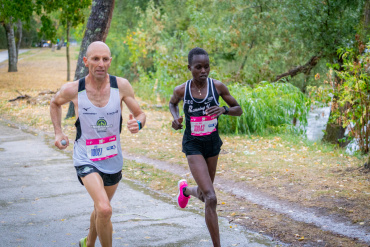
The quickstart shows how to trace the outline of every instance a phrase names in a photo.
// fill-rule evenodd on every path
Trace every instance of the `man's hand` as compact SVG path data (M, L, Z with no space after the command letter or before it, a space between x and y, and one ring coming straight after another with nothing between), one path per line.
M55 136L55 146L58 148L62 150L67 148L69 145L69 140L67 136L63 134L60 134Z
M130 112L129 116L129 120L127 122L127 127L129 131L133 134L134 134L139 132L139 125L137 121Z
M182 116L177 119L173 120L172 124L172 128L174 128L176 130L181 129L183 128L182 121L183 123L183 118Z

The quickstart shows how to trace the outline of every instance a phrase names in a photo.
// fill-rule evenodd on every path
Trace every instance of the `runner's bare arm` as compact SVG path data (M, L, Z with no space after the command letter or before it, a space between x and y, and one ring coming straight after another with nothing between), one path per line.
M54 127L55 137L55 146L61 149L65 149L69 145L69 141L67 136L63 133L61 125L62 114L62 110L61 106L71 101L77 104L78 85L78 81L73 81L75 82L70 82L62 86L61 88L51 100L50 105L50 114L52 122ZM66 145L62 145L61 143L62 139L66 141Z
M172 128L176 129L174 130L182 129L183 127L182 123L183 121L183 117L181 116L180 118L179 113L179 109L178 105L181 100L183 100L185 91L185 87L186 85L185 83L175 87L172 97L171 95L171 98L169 104L169 108L172 115L174 119L172 122Z
M138 103L135 98L134 93L134 91L129 81L123 78L117 77L118 88L119 88L121 99L126 105L132 114L129 118L127 125L128 128L131 133L137 133L139 130L139 125L137 121L138 119L141 123L141 127L142 129L145 125L146 119L146 115L145 114L141 109Z
M214 80L215 85L217 90L219 94L227 104L230 107L227 115L234 116L240 116L243 112L240 106L236 100L230 93L227 87L222 83L220 81ZM206 110L207 115L216 115L217 117L221 115L226 111L224 107L213 106Z

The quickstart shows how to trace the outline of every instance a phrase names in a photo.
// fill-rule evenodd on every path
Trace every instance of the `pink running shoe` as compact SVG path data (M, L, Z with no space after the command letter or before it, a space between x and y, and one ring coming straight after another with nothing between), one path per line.
M178 204L181 208L185 208L187 205L190 198L190 196L185 196L183 192L184 188L187 187L188 187L187 181L184 179L183 179L178 182L179 195L178 193Z

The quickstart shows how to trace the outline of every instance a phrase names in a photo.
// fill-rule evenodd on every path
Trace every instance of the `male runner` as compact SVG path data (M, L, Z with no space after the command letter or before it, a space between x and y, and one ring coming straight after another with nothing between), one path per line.
M79 181L84 185L94 202L94 209L91 215L89 232L87 237L80 239L79 247L93 246L98 236L102 247L112 247L112 225L111 221L112 209L110 202L122 177L121 173L123 162L120 140L120 135L122 120L122 100L131 112L127 124L128 130L132 133L137 133L145 124L146 117L135 99L133 90L130 84L126 79L109 75L108 72L112 59L109 47L105 43L98 41L90 44L83 60L90 73L84 78L65 84L51 101L50 108L51 119L53 123L55 134L55 145L60 149L65 149L69 144L68 138L61 129L62 105L72 101L74 105L77 119L75 125L77 129L77 134L74 144L73 160ZM66 145L62 145L62 141L66 141Z
M207 52L200 48L193 48L188 55L188 69L191 71L193 78L175 88L169 104L170 111L174 119L171 126L176 130L183 128L182 124L183 118L179 116L179 109L178 104L182 99L184 102L183 109L185 116L186 129L182 141L183 151L186 155L189 167L193 177L198 186L189 188L185 179L178 181L179 194L178 195L178 203L181 208L185 208L191 195L196 197L205 203L205 219L214 246L220 246L220 239L217 212L216 213L217 200L213 184L216 172L218 157L222 143L218 133L218 117L223 114L234 116L239 116L243 113L241 108L233 96L231 96L226 86L219 81L208 77L210 70L209 58ZM220 95L230 108L219 106L219 97Z

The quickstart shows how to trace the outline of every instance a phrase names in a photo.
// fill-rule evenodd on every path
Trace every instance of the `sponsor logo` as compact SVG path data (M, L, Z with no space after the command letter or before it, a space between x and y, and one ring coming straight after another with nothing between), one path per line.
M92 169L91 167L84 167L84 169L82 171L83 174L89 173Z
M87 107L89 108L82 108L86 111L87 111L92 107Z
M203 111L207 108L203 106L204 107L194 108L193 110L193 106L189 106L188 112L191 112L189 113L194 112Z
M106 132L107 128L110 128L114 126L112 125L108 125L107 121L102 117L97 121L96 125L91 125L91 128L96 129L98 133L99 132Z
M116 149L116 145L111 145L113 146L109 146L105 149L110 150Z
M83 115L96 115L98 113L95 113L83 112Z
M116 111L107 113L107 115L113 115L118 113L119 111L117 109Z
M105 119L103 118L102 118L98 120L96 124L98 126L107 126L107 123Z

